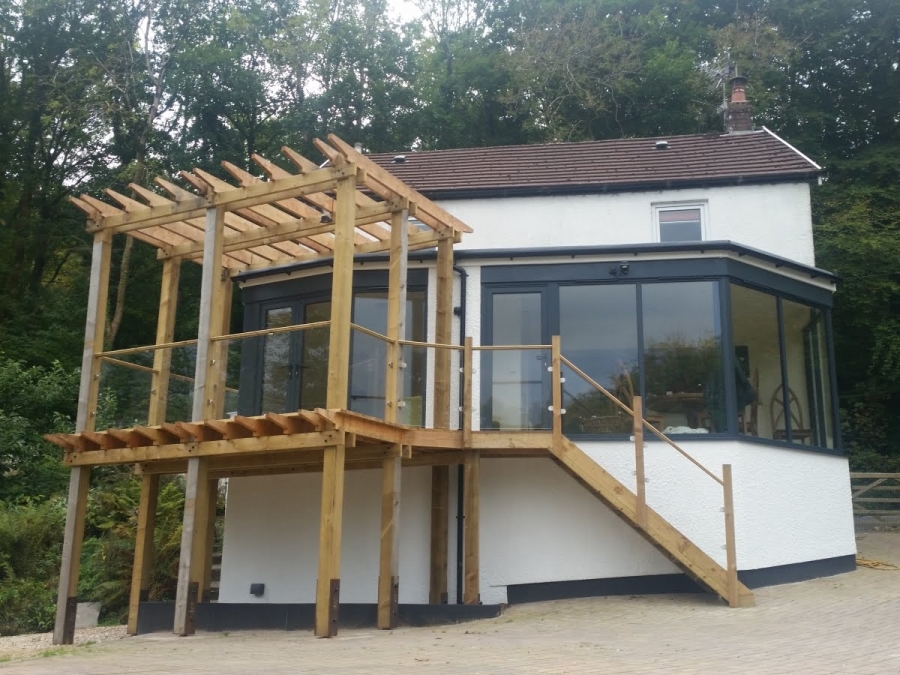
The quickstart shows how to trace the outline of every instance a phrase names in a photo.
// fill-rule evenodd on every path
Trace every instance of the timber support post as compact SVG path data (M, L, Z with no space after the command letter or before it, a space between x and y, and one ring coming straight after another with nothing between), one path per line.
M403 400L402 352L399 341L406 338L407 265L408 251L408 211L404 210L392 214L387 327L387 336L390 340L385 385L385 421L398 422L400 405ZM402 447L395 447L395 455L384 460L382 470L380 553L379 561L377 625L379 629L394 629L397 623L399 596L399 570L401 463Z
M330 409L344 409L348 404L354 247L354 229L356 209L356 177L355 173L339 182L336 193L330 335L326 406ZM340 587L340 561L345 459L346 447L343 440L339 444L325 448L323 464L315 622L315 636L320 637L332 637L337 634Z
M225 365L216 357L220 345L211 339L221 334L225 298L223 278L231 279L221 265L224 233L225 211L221 207L207 209L206 214L197 352L192 412L193 421L215 418L219 371ZM194 618L196 605L201 599L203 578L206 565L209 507L208 459L192 456L188 461L185 491L185 501L175 606L174 634L183 636L195 633Z
M134 562L130 595L127 628L127 634L133 635L137 634L139 609L140 603L148 600L154 555L154 537L160 474L143 474L139 503Z
M450 487L449 466L433 466L432 471L432 492L430 562L430 580L429 603L434 604L444 604L448 602L449 496ZM453 292L453 238L446 238L439 241L437 249L437 270L435 343L448 345L452 342ZM450 409L451 353L448 348L436 348L435 355L433 407L434 429L450 429Z
M316 637L333 637L337 635L339 623L340 569L340 560L345 459L346 446L342 443L326 448L324 452L319 542L318 572L316 593L315 632Z
M480 564L479 559L480 529L479 525L480 493L480 450L466 450L464 457L464 587L463 598L464 604L472 605L480 604Z
M108 299L112 233L102 230L94 236L80 386L76 422L76 432L91 431L95 428L97 403L99 392L100 363L95 354L103 352ZM77 591L80 568L80 557L83 540L87 498L90 476L90 467L72 467L70 477L67 509L53 639L53 644L72 644L74 640L74 628L77 606Z
M137 633L138 619L140 603L148 600L154 561L154 541L159 482L159 474L144 474L142 478L135 546L135 554L130 594L127 633L133 635ZM181 258L168 258L163 261L156 338L155 345L173 342L181 264ZM148 426L156 426L166 421L172 354L171 348L155 349L148 415Z

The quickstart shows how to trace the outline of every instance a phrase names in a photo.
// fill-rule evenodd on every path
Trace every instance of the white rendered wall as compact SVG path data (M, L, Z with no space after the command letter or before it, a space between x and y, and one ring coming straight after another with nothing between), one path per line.
M482 462L481 509L481 596L484 603L506 602L508 584L677 573L678 569L549 459L487 459ZM856 554L847 461L838 457L739 442L685 441L682 447L719 474L721 463L733 464L738 568L748 570ZM315 593L320 475L299 475L230 479L226 519L220 602L314 602ZM648 503L721 564L725 561L721 488L673 450L656 442L647 444ZM349 471L346 480L342 545L341 600L350 603L377 601L380 471ZM404 604L428 602L430 492L430 468L415 468L402 471L400 599ZM630 488L634 487L633 445L623 442L585 442L581 447ZM456 528L455 489L451 487L449 599L455 602ZM259 600L248 594L250 582L266 583L266 594Z
M591 195L445 200L440 204L475 230L464 236L459 249L530 248L651 243L659 240L653 205L705 204L704 240L730 240L809 265L814 265L814 256L809 188L807 183L789 183Z
M321 474L296 474L292 475L229 478L219 602L310 603L315 601L321 485ZM380 529L381 470L353 470L345 473L341 569L341 601L349 603L376 603ZM424 603L428 602L431 480L430 467L403 469L401 481L400 602L405 603ZM257 598L249 594L249 585L256 582L266 583L264 596Z

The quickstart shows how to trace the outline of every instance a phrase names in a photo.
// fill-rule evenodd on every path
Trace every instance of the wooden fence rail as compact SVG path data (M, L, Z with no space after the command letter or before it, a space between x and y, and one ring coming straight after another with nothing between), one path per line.
M880 516L889 515L900 516L900 473L850 473L854 516Z

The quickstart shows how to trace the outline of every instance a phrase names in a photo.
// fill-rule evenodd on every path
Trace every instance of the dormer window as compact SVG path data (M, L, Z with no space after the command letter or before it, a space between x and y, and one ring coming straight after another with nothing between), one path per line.
M658 241L664 243L669 242L692 241L700 241L704 239L703 233L704 227L704 209L702 204L657 206L655 208Z

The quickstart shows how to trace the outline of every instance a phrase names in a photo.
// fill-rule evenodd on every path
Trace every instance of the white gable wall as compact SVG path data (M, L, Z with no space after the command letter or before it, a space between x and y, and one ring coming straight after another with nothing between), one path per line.
M814 259L809 187L808 183L788 183L586 195L446 200L438 203L473 228L475 233L465 235L456 249L539 248L566 246L622 245L658 242L654 204L705 204L704 240L729 240L812 266Z

